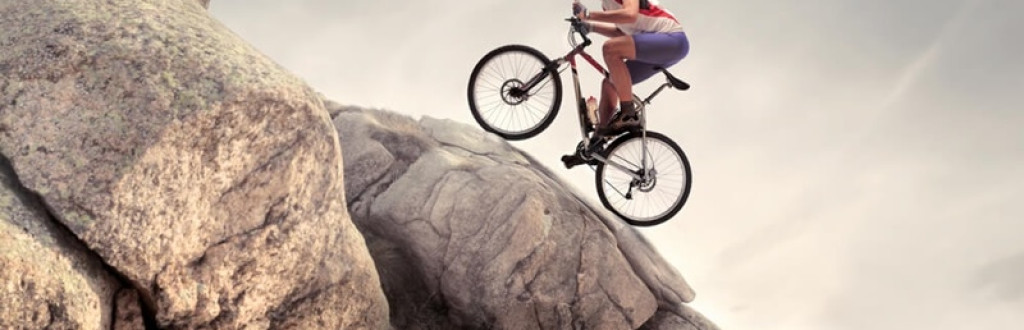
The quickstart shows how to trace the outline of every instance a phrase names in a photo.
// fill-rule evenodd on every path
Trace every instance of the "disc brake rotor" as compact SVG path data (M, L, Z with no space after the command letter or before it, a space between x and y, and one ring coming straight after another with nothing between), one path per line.
M505 103L513 106L521 104L528 99L528 96L522 88L525 84L521 81L517 79L509 79L501 86L501 97Z
M640 171L640 175L643 179L637 181L637 189L642 192L647 193L651 192L655 187L657 183L656 171L652 169L646 176L643 172L645 171Z

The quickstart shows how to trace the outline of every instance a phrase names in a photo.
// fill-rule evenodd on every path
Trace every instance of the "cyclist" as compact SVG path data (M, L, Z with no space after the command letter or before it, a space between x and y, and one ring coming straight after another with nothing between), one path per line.
M586 7L577 1L573 5L574 15L581 19L588 30L610 38L603 44L603 56L610 74L602 83L602 92L598 107L599 121L595 136L599 137L610 136L639 125L639 121L632 97L632 85L644 81L657 73L657 68L667 68L677 63L685 57L689 50L689 42L677 18L659 4L657 0L602 0L603 11L589 12ZM567 168L584 163L578 153L561 158ZM619 110L613 117L617 103Z

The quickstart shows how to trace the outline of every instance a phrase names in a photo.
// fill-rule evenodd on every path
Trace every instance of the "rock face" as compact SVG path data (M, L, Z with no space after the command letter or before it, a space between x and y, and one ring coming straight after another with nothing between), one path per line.
M349 108L329 103L345 152L345 182L351 216L366 238L390 303L393 326L404 329L483 328L514 329L622 329L642 327L661 329L716 329L714 325L682 303L692 301L694 293L678 273L660 257L636 231L590 207L538 163L501 140L478 129L448 121L426 118L420 121L387 112Z
M135 288L144 306L139 306L159 327L266 328L386 328L388 307L364 240L350 221L345 205L340 149L334 129L317 94L209 17L199 1L115 0L41 1L3 1L0 6L0 152L8 159L22 186L36 196L51 214L48 218L32 205L1 209L3 244L18 239L18 248L2 250L5 265L22 260L49 260L26 272L43 273L53 268L55 279L40 275L40 283L18 282L8 268L2 271L4 284L15 283L29 309L48 310L50 320L76 319L85 328L107 326L113 314L131 317L132 293L119 294L116 305L126 305L112 314L117 286L98 267L69 267L67 263L86 264L78 248L49 242L55 233L43 224L51 217L78 239L130 287ZM47 316L10 308L6 302L0 310L15 317L4 321L27 322ZM7 187L2 200L15 200Z
M688 306L682 305L679 305L659 310L641 329L644 330L659 330L663 329L688 330L719 329L716 325Z
M15 328L38 329L47 328L70 329L109 329L112 322L113 301L120 284L104 268L99 259L83 246L65 229L51 221L42 205L18 183L12 170L5 160L0 159L0 302L0 328L7 329Z

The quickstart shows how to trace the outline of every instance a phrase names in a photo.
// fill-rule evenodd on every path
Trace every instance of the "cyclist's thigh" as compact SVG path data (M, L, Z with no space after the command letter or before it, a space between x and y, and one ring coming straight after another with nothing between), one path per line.
M633 35L634 42L636 49L636 61L658 65L665 68L675 64L685 57L689 51L689 44L684 32L677 32L675 33L641 33Z
M642 62L635 60L629 60L625 62L630 74L631 81L634 85L646 80L659 72L655 69L663 65Z

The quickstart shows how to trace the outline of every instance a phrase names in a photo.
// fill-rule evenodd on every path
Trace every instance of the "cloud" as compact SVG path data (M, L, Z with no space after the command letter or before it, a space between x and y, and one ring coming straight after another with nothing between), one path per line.
M883 100L875 112L890 111L894 103L901 99L914 84L918 81L922 74L935 60L938 54L948 47L952 46L950 43L950 37L963 27L967 22L969 17L980 0L964 0L953 16L945 23L941 29L935 36L929 46L919 53L919 55L907 65L903 69L890 93Z
M1019 254L996 261L989 264L978 271L968 287L972 294L985 296L1000 302L1013 302L1015 301L1024 302L1024 251Z

